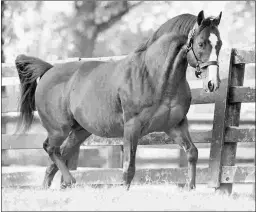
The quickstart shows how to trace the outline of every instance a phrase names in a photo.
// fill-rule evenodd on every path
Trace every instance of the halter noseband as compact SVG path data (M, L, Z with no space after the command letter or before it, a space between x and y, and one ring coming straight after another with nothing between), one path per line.
M195 74L198 79L200 77L202 72L201 69L207 67L211 65L215 65L219 67L219 65L218 61L211 61L203 62L197 59L196 55L193 49L193 39L195 32L195 27L193 27L193 29L189 32L188 39L188 43L186 49L186 55L191 49L196 60L196 67Z

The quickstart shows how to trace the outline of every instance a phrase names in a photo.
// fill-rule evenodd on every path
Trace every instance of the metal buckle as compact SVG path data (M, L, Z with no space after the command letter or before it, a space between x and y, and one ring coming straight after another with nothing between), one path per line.
M186 53L187 53L191 50L192 46L193 45L189 44L186 46Z
M201 72L199 63L198 62L196 66L195 75L196 77L201 79L201 73L203 72Z

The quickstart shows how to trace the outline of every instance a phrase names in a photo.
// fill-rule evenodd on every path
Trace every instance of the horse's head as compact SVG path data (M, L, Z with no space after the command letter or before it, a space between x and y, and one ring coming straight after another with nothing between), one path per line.
M219 31L218 26L220 22L222 13L220 13L218 17L213 17L205 18L202 10L198 15L197 19L197 23L194 27L190 32L188 37L187 50L187 57L189 65L190 65L196 69L195 73L197 77L203 77L203 85L205 90L212 92L218 89L220 84L218 58L219 54L222 44Z

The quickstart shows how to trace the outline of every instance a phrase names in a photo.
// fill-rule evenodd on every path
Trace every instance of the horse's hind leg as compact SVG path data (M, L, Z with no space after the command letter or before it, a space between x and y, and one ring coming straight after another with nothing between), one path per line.
M68 159L66 160L66 164L69 170L75 170L77 169L79 156L80 150L80 145L78 145L77 148L71 148L73 149L67 148L66 151L69 151L73 154L69 154L69 157L64 159ZM61 177L61 184L62 186L64 180L63 178L63 174Z
M70 171L71 170L76 170L78 163L78 159L80 150L80 146L91 134L80 126L77 122L75 125L73 125L71 133L69 135L67 142L64 143L61 147L61 153L64 159L66 159L66 164ZM62 174L61 183L62 183L64 179ZM74 160L72 160L73 158L71 157L74 157Z
M51 186L53 180L55 175L58 171L59 170L56 164L52 161L51 160L51 164L46 168L46 170L43 182L43 188L47 189L48 188ZM67 137L67 138L61 146L60 148L60 152L62 153L64 148L66 144L73 141L71 139L70 141L70 136ZM48 142L48 138L45 142L46 143ZM68 159L63 157L63 160ZM63 176L61 178L63 183ZM66 164L69 169L67 162L66 163ZM46 145L45 143L44 145Z
M58 170L59 170L55 163L52 161L51 160L51 164L47 167L44 178L43 183L43 188L45 188L46 189L50 187L53 179Z
M188 174L190 179L189 184L189 189L193 189L195 188L196 180L196 166L198 158L198 151L191 138L189 133L188 128L187 118L186 118L174 128L166 132L171 138L183 148L186 153L189 164L188 163L189 172Z
M67 136L68 135L63 134L63 132L58 132L60 133L55 132L55 134L49 134L48 138L44 143L43 147L48 154L51 159L56 165L61 172L64 178L64 181L65 185L70 185L76 182L75 181L75 180L69 171L61 155L60 148L61 145Z
M67 138L61 146L60 149L61 157L65 160L66 164L69 169L70 170L74 170L77 168L77 160L75 160L76 163L71 163L71 157L75 157L76 156L78 157L80 149L80 146L84 141L87 138L92 134L82 128L76 123L76 124L72 126L72 130ZM45 175L43 185L43 187L48 188L51 184L54 177L58 170L58 168L54 162L47 168ZM62 183L63 181L63 174L62 176Z

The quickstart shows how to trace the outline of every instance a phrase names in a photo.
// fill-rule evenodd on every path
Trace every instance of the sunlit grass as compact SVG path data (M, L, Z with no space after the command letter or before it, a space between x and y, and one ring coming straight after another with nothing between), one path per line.
M54 189L45 190L38 188L2 188L2 211L10 210L14 211L23 210L32 210L36 211L40 210L79 211L85 211L89 210L93 211L98 210L112 211L129 210L164 211L162 210L181 211L185 211L189 210L198 211L205 211L209 210L214 211L255 211L255 202L254 197L250 194L241 192L232 194L231 196L226 196L215 193L211 190L207 189L203 187L194 191L181 190L175 186L167 185L162 185L158 186L154 185L133 185L129 191L126 191L123 187L119 186L96 188L85 186L64 190Z

